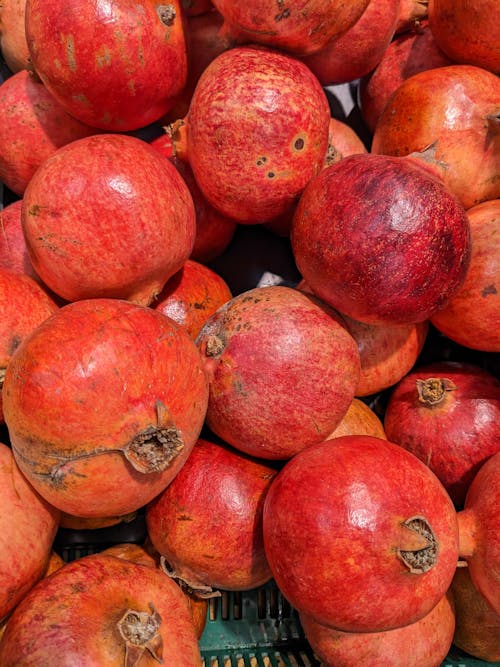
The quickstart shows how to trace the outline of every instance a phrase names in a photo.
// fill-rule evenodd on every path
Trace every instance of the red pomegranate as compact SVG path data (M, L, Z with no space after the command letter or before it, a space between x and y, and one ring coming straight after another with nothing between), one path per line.
M419 72L434 68L450 65L454 63L439 49L429 28L427 21L423 21L416 30L397 35L388 46L375 69L370 73L362 77L359 83L359 97L361 114L369 130L373 133L379 118L390 96L407 78Z
M138 509L164 489L182 467L198 437L204 421L208 397L207 381L197 348L186 332L169 318L151 309L118 299L89 299L66 305L42 324L24 341L8 365L4 385L4 411L14 453L22 470L42 496L64 512L80 517L104 517L127 514Z
M362 322L381 325L408 324L425 321L448 301L464 280L470 258L470 230L465 210L447 188L413 159L369 154L360 154L347 157L318 174L307 185L299 201L292 225L291 240L294 257L300 272L315 294L343 314Z
M210 393L206 421L211 430L226 442L244 452L264 459L287 459L302 449L327 437L339 423L352 401L359 376L359 355L355 341L329 308L313 297L290 287L270 286L246 291L233 298L212 315L200 331L197 341L209 377Z
M399 0L369 0L365 10L353 25L348 29L337 34L318 51L301 59L325 86L350 82L368 74L377 66L394 35L399 16Z
M459 535L459 556L467 561L469 572L472 582L496 614L500 616L500 452L498 452L483 463L469 487L465 502L464 509L458 513Z
M42 581L26 595L9 620L0 647L0 662L3 667L31 667L56 664L61 667L74 667L93 666L120 667L137 665L153 667L160 663L180 667L191 667L202 663L196 634L186 598L178 586L157 570L116 557L96 554L73 561Z
M172 0L168 3L120 0L104 5L92 3L83 5L77 0L26 0L26 35L32 64L36 72L48 89L68 113L89 125L109 131L125 131L140 128L157 120L168 111L185 84L187 73L187 58L182 13L178 0Z
M500 75L500 43L498 29L500 21L500 9L496 0L474 0L473 4L466 0L429 0L428 13L429 25L439 46L453 61L477 66Z
M151 305L152 308L161 312L175 321L187 331L191 338L195 339L203 325L216 310L232 298L230 290L224 279L218 274L207 266L193 260L187 260L182 267L166 284L162 291Z
M273 480L265 499L263 521L265 551L274 578L283 595L298 612L312 616L318 623L349 632L375 632L392 629L418 621L431 611L447 591L456 567L458 551L458 531L456 513L448 494L429 468L405 449L385 440L368 436L344 436L305 448L288 461Z
M368 151L362 140L356 132L351 126L344 122L332 117L329 126L329 140L326 159L325 166L330 166L351 154L367 153Z
M316 78L306 66L295 58L270 49L254 47L235 47L221 54L210 63L201 76L195 89L187 116L171 127L176 156L188 160L200 189L208 201L223 214L239 222L260 223L276 218L290 209L311 177L321 170L327 149L330 112L325 92Z
M22 195L33 174L43 161L59 148L73 141L97 133L96 129L92 128L69 115L49 92L43 84L39 82L25 69L6 79L0 86L0 115L2 119L0 126L0 180L16 194Z
M500 79L492 73L482 68L470 65L452 65L421 71L407 79L395 90L380 116L375 129L371 149L373 153L402 156L422 150L431 144L436 144L436 161L443 166L441 171L443 182L458 198L467 209L483 201L500 197L500 103Z
M500 419L500 383L492 374L476 365L456 362L440 361L418 367L406 375L390 394L384 417L384 426L388 439L407 449L429 466L445 487L457 507L462 507L469 485L483 463L500 449L498 426Z
M472 243L471 262L464 282L445 307L431 318L432 324L448 338L466 347L491 353L500 352L500 296L499 292L500 262L500 198L478 204L467 211L471 231Z
M495 663L500 662L500 615L495 612L473 584L467 567L458 567L452 581L451 590L455 601L456 617L456 625L453 640L453 644L468 654L486 662Z
M19 274L0 268L0 424L4 421L2 391L6 370L14 353L25 338L45 320L58 310L58 306L48 294L32 279L27 275Z
M106 297L122 298L148 305L172 275L180 269L192 250L195 234L195 214L192 198L185 183L175 168L144 141L130 136L115 134L101 134L73 142L59 149L44 161L30 182L23 198L22 222L27 245L34 268L46 284L56 293L68 301Z
M0 268L26 275L40 283L40 278L33 268L26 245L21 219L22 199L17 199L0 210L0 227L2 231L0 235Z
M413 30L418 31L423 23L427 19L428 13L428 0L400 0L399 16L396 31L397 35Z
M29 65L29 51L25 34L25 12L26 0L2 0L0 7L0 49L2 56L10 71L15 73L21 70L26 69Z
M331 439L345 435L369 435L387 440L382 422L377 415L368 405L358 398L354 398L346 413L338 425L327 439Z
M218 444L201 438L193 449L183 468L169 486L147 506L146 515L148 534L155 549L164 557L166 573L200 597L213 594L213 589L244 590L256 588L270 579L271 575L264 551L262 528L262 511L265 495L276 471L269 466L245 456L222 443Z
M251 0L247 3L236 0L213 0L214 5L224 18L225 22L224 30L227 35L242 42L255 42L299 55L304 55L319 50L332 38L350 28L359 18L368 4L369 0L351 0L347 3L340 0L298 0L288 7L283 1L265 0Z
M17 466L11 450L7 445L0 443L0 490L2 511L0 515L0 533L2 537L2 548L0 552L0 621L6 617L43 575L48 564L53 542L58 528L59 512L41 498L28 482Z
M322 625L309 616L301 613L300 620L306 636L315 653L322 661L323 667L357 667L361 664L365 667L402 667L440 667L447 656L452 643L455 625L454 601L449 591L423 618L407 625L390 630L378 632L345 632Z

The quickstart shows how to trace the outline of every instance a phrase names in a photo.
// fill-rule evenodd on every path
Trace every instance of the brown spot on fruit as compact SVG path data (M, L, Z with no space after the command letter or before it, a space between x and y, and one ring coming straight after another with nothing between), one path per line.
M170 4L166 5L160 5L157 9L157 13L161 21L164 25L168 27L172 26L176 17L176 12L174 6Z

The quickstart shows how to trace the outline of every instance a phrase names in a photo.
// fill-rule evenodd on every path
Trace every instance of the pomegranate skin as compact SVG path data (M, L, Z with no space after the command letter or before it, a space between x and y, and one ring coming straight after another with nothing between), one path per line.
M500 79L489 71L476 66L455 64L426 70L415 74L402 82L389 99L375 127L371 149L372 153L403 156L418 151L422 151L433 143L436 147L436 163L442 166L441 175L444 183L457 197L467 209L483 201L490 200L500 197L500 121Z
M0 127L0 180L16 194L23 195L29 181L40 164L60 147L75 140L98 133L96 129L89 126L70 116L50 93L43 84L38 81L27 71L23 70L6 79L0 86L0 113L2 120Z
M96 554L72 561L41 581L23 600L9 620L0 647L0 662L3 667L35 667L41 665L57 665L61 667L120 667L137 664L152 667L160 663L180 667L191 667L202 663L195 630L186 598L178 586L156 569L107 555ZM128 629L123 623L125 617L131 624ZM145 631L144 623L147 618L148 624Z
M463 284L444 308L431 318L432 324L448 338L466 347L491 353L500 352L500 218L500 199L480 203L467 210L472 238L472 251L470 265Z
M192 250L196 231L194 204L187 186L175 168L144 141L130 136L114 134L101 134L73 142L61 148L44 161L30 182L23 197L22 222L29 254L35 269L47 286L68 301L103 297L123 298L147 306L172 275L180 269Z
M210 63L201 76L193 94L187 116L174 133L174 149L179 157L186 156L200 189L208 201L223 214L239 222L252 224L266 222L289 211L311 177L320 171L327 151L330 113L327 97L319 82L305 65L295 58L266 48L250 47L235 47L221 54Z
M0 50L4 60L11 72L15 73L28 67L29 63L29 51L25 34L25 10L26 0L3 0L0 10Z
M26 245L21 221L22 199L18 199L4 207L0 212L0 227L2 231L0 238L0 268L27 275L40 283L40 278L36 273L32 265Z
M327 439L330 439L346 435L369 435L384 439L387 439L382 422L375 412L365 403L358 398L354 398L351 404L343 418L336 428Z
M414 369L406 375L390 394L384 417L384 426L388 439L407 449L429 466L440 480L458 508L462 509L468 487L484 462L499 450L498 425L500 421L500 383L492 374L475 365L455 362L437 362Z
M398 445L371 436L343 436L304 449L287 462L274 479L265 499L263 521L266 556L277 584L285 597L298 612L307 614L323 625L350 632L375 632L392 629L417 621L427 614L446 593L456 568L458 549L458 529L455 509L448 495L433 473L418 459ZM413 554L427 555L413 571L409 566ZM426 545L421 540L425 533L430 540Z
M411 324L429 319L432 314L443 307L463 282L470 262L471 243L469 222L464 208L439 180L426 173L410 159L369 154L360 154L346 157L314 177L303 192L294 215L291 233L292 248L299 271L315 294L335 309L353 319L370 324Z
M264 550L262 528L262 512L265 495L275 474L274 469L257 460L253 460L227 446L200 439L193 449L183 468L169 486L147 506L146 515L148 534L155 549L165 558L170 576L192 589L195 595L206 593L207 589L246 590L258 587L270 579L271 574Z
M43 575L48 564L53 541L58 527L59 511L45 501L32 487L18 468L11 450L7 445L0 443L0 472L2 507L0 518L0 621L4 619Z
M296 0L289 8L272 0L254 0L244 3L237 0L213 0L213 4L225 19L225 33L242 42L255 42L299 55L303 55L317 51L327 43L334 35L342 33L353 25L362 14L370 0L352 0L347 3L337 0Z
M272 286L249 290L231 299L208 319L198 335L197 344L204 360L209 379L210 393L206 421L211 430L226 442L247 454L266 459L287 459L301 449L327 437L345 415L352 400L359 375L359 355L355 341L330 309L313 297L288 287Z
M156 0L132 3L127 0L114 0L102 6L98 3L82 4L76 0L26 0L26 37L33 67L47 88L68 113L86 124L109 131L126 131L141 128L157 120L168 111L185 84L187 73L187 58L182 14L178 0L173 0L166 5Z
M433 609L420 620L405 626L386 631L374 633L348 633L323 626L307 615L300 615L300 621L307 638L315 653L322 661L323 667L381 667L402 667L440 667L445 659L451 647L455 625L455 618L453 598L448 592L436 605Z
M13 450L20 468L43 497L67 514L85 518L125 515L138 509L163 490L183 465L198 437L204 421L208 397L207 380L197 348L186 332L164 315L151 309L118 299L94 299L68 304L38 326L17 350L7 369L4 385L4 410Z

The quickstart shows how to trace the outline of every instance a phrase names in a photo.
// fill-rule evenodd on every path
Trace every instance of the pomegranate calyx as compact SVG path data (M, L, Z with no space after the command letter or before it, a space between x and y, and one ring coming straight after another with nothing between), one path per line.
M0 392L2 388L3 387L6 371L6 367L0 367Z
M149 426L141 431L131 440L127 443L123 450L123 454L129 462L139 473L151 473L164 471L183 449L184 444L180 433L173 423L166 408L161 402L157 400L157 426Z
M193 597L201 599L208 599L221 596L221 592L199 582L188 581L187 579L176 572L167 561L164 556L160 556L160 565L161 569L166 575L175 580L184 592Z
M124 667L134 667L140 663L143 653L147 650L150 654L158 663L162 663L162 640L159 630L162 620L160 615L157 611L152 603L149 604L151 612L127 609L117 624L118 630L125 643L125 654Z
M212 334L207 339L205 350L205 354L210 357L214 357L220 355L223 351L225 347L225 343L223 339L218 335Z
M457 389L457 387L449 378L428 378L424 380L417 379L416 384L418 395L418 401L430 407L439 404L444 400L446 393Z
M164 127L166 134L171 138L173 156L178 158L184 162L188 162L188 142L187 133L188 129L186 119L179 119Z
M423 538L420 543L416 539L416 549L413 544L410 548L403 548L411 545L406 543L406 538L397 550L397 555L411 573L418 574L422 574L430 570L437 563L438 544L431 526L425 518L420 516L416 516L408 519L401 524L402 528L405 528L419 536L420 539ZM404 534L405 538L409 535L406 531ZM426 544L422 548L420 544Z
M176 17L176 11L174 5L170 4L166 4L162 5L159 5L156 10L158 16L160 20L164 25L168 27L172 26Z

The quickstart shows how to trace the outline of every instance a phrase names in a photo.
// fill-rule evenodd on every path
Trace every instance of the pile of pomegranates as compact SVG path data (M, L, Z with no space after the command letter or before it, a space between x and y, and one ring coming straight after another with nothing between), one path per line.
M223 667L209 642L218 602L228 615L227 595L240 596L241 633L219 639L224 662L249 667L237 639L248 636L257 660L261 647L278 656L289 635L276 644L247 601L276 589L297 624L301 645L321 667L435 667L500 661L500 231L500 6L496 0L196 0L79 3L75 0L0 0L0 667L154 667Z

